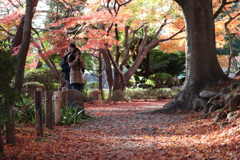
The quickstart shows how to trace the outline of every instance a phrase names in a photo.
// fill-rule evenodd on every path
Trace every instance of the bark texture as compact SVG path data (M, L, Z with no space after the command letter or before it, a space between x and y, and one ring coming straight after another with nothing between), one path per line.
M20 95L22 88L23 84L24 70L26 59L30 42L31 34L31 29L32 19L34 14L34 10L38 3L38 0L35 0L31 1L26 1L26 12L25 16L21 20L21 22L14 40L13 43L12 47L16 47L22 43L20 50L17 56L16 73L16 77L14 87L16 93ZM15 130L13 109L14 108L10 107L12 112L10 114L11 117L6 124L7 136L7 141L6 143L10 144L14 144L16 143Z
M183 11L185 20L185 24L187 33L186 42L186 79L183 88L174 99L163 107L163 109L153 111L150 113L173 113L179 111L187 111L194 110L195 103L197 102L199 92L204 89L217 85L219 81L223 81L227 80L227 76L223 72L218 62L216 55L215 42L214 19L212 9L212 1L210 0L186 1L184 0L175 0L181 7Z

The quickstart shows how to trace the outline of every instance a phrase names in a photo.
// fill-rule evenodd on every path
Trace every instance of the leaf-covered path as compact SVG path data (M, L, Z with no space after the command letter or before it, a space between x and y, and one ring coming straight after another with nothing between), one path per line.
M203 119L201 113L176 114L172 115L166 114L157 114L153 115L145 114L135 114L138 112L153 110L163 105L166 101L158 102L149 102L139 101L129 103L125 102L121 102L116 105L112 104L105 104L101 106L90 104L85 104L86 113L95 115L96 119L74 126L69 127L65 126L56 126L53 132L45 130L45 137L36 137L33 130L28 130L20 127L17 134L18 142L18 146L5 145L5 156L1 159L65 159L104 160L160 160L165 159L169 160L174 159L178 160L193 159L214 159L221 160L230 159L232 160L240 158L240 131L239 126L229 127L221 130L219 124L209 125L213 122L213 118Z

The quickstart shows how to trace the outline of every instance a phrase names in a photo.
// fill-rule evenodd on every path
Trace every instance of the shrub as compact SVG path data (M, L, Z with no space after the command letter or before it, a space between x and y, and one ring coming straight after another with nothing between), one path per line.
M133 99L159 99L157 100L163 99L167 99L172 98L176 96L178 92L178 90L171 90L171 88L167 88L151 89L147 89L138 88L134 89L127 89L126 92L126 98Z
M146 82L146 84L148 84L155 88L171 87L173 84L172 76L170 74L166 73L157 73L152 75L151 75Z
M153 96L154 96L159 100L163 99L167 99L172 98L176 96L177 92L176 92L172 90L170 89L172 88L158 88L160 89L156 89L152 90L150 94Z
M145 90L147 89L138 88L134 88L136 89L127 89L126 92L126 98L133 99L143 99L148 95L145 95Z
M32 98L34 98L35 92L37 88L41 88L42 90L42 97L44 97L44 92L45 90L44 85L38 82L26 82L25 84L24 82L23 89L23 93Z
M99 84L97 81L91 81L86 83L86 87L90 89L94 89L98 88Z
M125 92L121 90L115 90L117 91L112 91L112 96L110 100L114 101L114 103L118 102L119 101L126 100L125 96Z
M101 90L96 89L95 90L91 90L88 94L88 101L93 102L99 99L98 96L101 92L99 91Z
M25 82L39 82L39 83L44 85L44 87L46 90L47 91L54 91L58 90L58 89L60 86L59 82L55 79L50 70L51 69L45 68L38 68L40 69L35 69L26 73L24 78L25 80Z

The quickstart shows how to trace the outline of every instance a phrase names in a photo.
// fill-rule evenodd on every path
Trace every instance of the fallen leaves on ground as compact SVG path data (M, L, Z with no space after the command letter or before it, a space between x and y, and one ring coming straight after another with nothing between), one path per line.
M4 145L5 151L5 155L0 156L0 159L18 160L27 159L29 160L34 159L47 159L62 160L64 159L103 160L162 160L209 159L225 160L228 159L234 160L240 158L240 130L239 126L232 126L227 128L221 129L219 123L211 125L214 120L214 114L211 118L204 119L201 112L196 113L176 114L137 114L135 113L158 109L170 100L161 101L149 101L119 102L116 104L109 103L101 105L85 103L86 114L95 115L95 119L73 126L55 126L53 131L44 129L44 137L37 137L34 128L19 126L17 128L17 145Z

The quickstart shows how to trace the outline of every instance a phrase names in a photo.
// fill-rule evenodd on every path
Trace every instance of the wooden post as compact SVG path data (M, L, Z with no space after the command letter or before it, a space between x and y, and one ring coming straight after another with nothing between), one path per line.
M67 92L67 88L66 87L62 87L62 96L61 107L62 109L66 107L68 105Z
M53 114L52 99L52 92L45 92L45 97L46 101L45 106L46 107L45 110L45 117L46 127L51 130L53 130Z
M61 118L60 112L61 106L61 99L62 99L61 95L61 91L56 91L54 92L55 102L55 124L58 124L60 122Z
M99 105L102 106L102 99L101 90L99 90L98 98L99 100Z
M37 88L37 90L35 92L35 125L36 131L38 136L43 136L43 127L42 112L42 99L41 94L42 90L41 88Z

